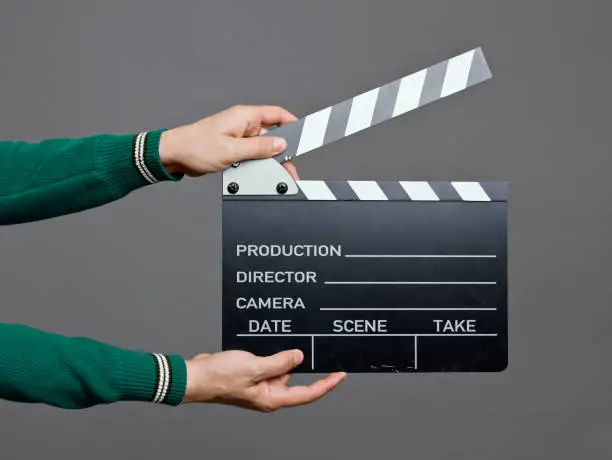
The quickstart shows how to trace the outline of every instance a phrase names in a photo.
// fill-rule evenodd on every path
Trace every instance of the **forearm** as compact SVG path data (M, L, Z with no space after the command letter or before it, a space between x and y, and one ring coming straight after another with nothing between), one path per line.
M152 131L145 136L104 134L78 139L53 139L35 143L0 141L0 225L21 223L51 218L100 206L123 197L134 190L156 182L181 179L179 174L170 175L162 164L159 155L159 142L161 131Z
M70 409L76 409L122 401L146 401L177 406L183 399L186 386L186 362L178 355L159 355L123 349L86 338L61 336L22 325L0 323L0 398L18 402L40 403Z

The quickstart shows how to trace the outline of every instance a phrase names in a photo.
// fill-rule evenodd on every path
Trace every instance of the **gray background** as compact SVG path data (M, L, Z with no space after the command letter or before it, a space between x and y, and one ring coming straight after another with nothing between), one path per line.
M1 1L0 6L0 138L36 140L56 136L79 136L99 132L133 132L187 122L237 103L276 103L301 116L482 44L495 80L347 139L297 162L304 179L474 179L511 181L509 252L510 314L510 364L507 372L490 375L350 375L341 388L316 404L267 416L220 406L192 406L175 409L143 404L126 404L72 412L31 405L0 404L1 458L125 459L130 458L394 458L443 459L604 458L612 452L612 359L609 264L612 253L609 112L612 102L610 1L570 0L276 1L197 0L173 1ZM186 354L215 351L220 347L220 177L150 187L100 209L36 224L0 228L2 321L20 322L66 334L85 335L123 346Z

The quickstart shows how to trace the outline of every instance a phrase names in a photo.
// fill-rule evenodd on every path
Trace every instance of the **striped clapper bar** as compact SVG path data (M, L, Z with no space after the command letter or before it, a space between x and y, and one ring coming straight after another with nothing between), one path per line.
M272 193L240 194L246 176L235 173L244 165L226 171L223 199L223 349L241 349L265 356L285 349L300 348L306 359L295 371L305 373L343 370L349 372L492 372L504 370L507 364L507 213L508 185L504 182L460 181L338 181L293 181L265 165L284 170L276 160L257 160L250 172L263 172L253 180L284 177L286 188L271 184ZM380 88L374 97L355 98L340 109L333 105L315 137L311 115L296 123L287 158L292 158L362 128L458 90L490 76L482 52L478 49L399 81L395 90ZM289 132L290 125L275 130ZM416 92L409 97L406 87Z
M481 48L477 48L377 88L368 91L335 105L325 108L288 125L270 131L268 135L280 136L288 140L288 148L276 158L280 163L312 151L330 143L361 131L382 122L401 115L490 79L492 75Z

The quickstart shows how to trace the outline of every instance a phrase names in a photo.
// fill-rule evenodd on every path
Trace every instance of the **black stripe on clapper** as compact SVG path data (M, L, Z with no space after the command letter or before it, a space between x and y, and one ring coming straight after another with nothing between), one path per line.
M391 118L392 117L396 102L401 80L397 80L381 87L380 88L378 94L377 101L373 115L371 126L375 125Z
M508 201L509 193L509 186L507 182L480 182L480 184L492 201Z
M345 181L330 181L326 183L327 185L336 198L336 200L343 201L349 201L360 200L347 182Z
M439 99L442 91L443 84L445 79L448 61L446 61L435 65L427 69L422 91L419 106L424 105Z
M467 82L467 86L471 86L483 81L491 77L491 72L483 53L482 49L478 47L475 51Z
M429 184L436 194L441 201L462 201L460 196L450 182L429 182Z
M282 153L274 157L280 164L295 157L300 141L305 118L303 118L289 124L275 129L264 134L264 136L277 136L285 139L287 143L287 149Z
M410 198L399 182L378 182L378 184L382 190L389 200L395 200L410 201Z
M345 134L352 105L352 99L350 99L334 106L332 108L324 139L324 144L327 144L345 137Z

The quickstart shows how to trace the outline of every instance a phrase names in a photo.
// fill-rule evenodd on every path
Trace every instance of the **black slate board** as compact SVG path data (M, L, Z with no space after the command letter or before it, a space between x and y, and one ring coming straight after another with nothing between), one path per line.
M329 185L337 200L309 200L302 194L289 197L223 197L223 349L241 349L264 355L291 348L300 348L306 356L296 372L327 372L341 370L353 372L492 372L504 370L507 364L507 208L505 183L484 185L492 201L468 202L444 192L444 183L431 184L441 201L413 201L407 196L387 192L388 201L364 201L341 191L342 182ZM238 282L238 272L289 272L312 273L310 283L258 283ZM263 246L289 251L297 245L312 245L334 254L321 257L267 256ZM287 298L291 301L277 301L277 309L269 308L266 303L247 299ZM394 183L381 183L381 190L392 191Z

